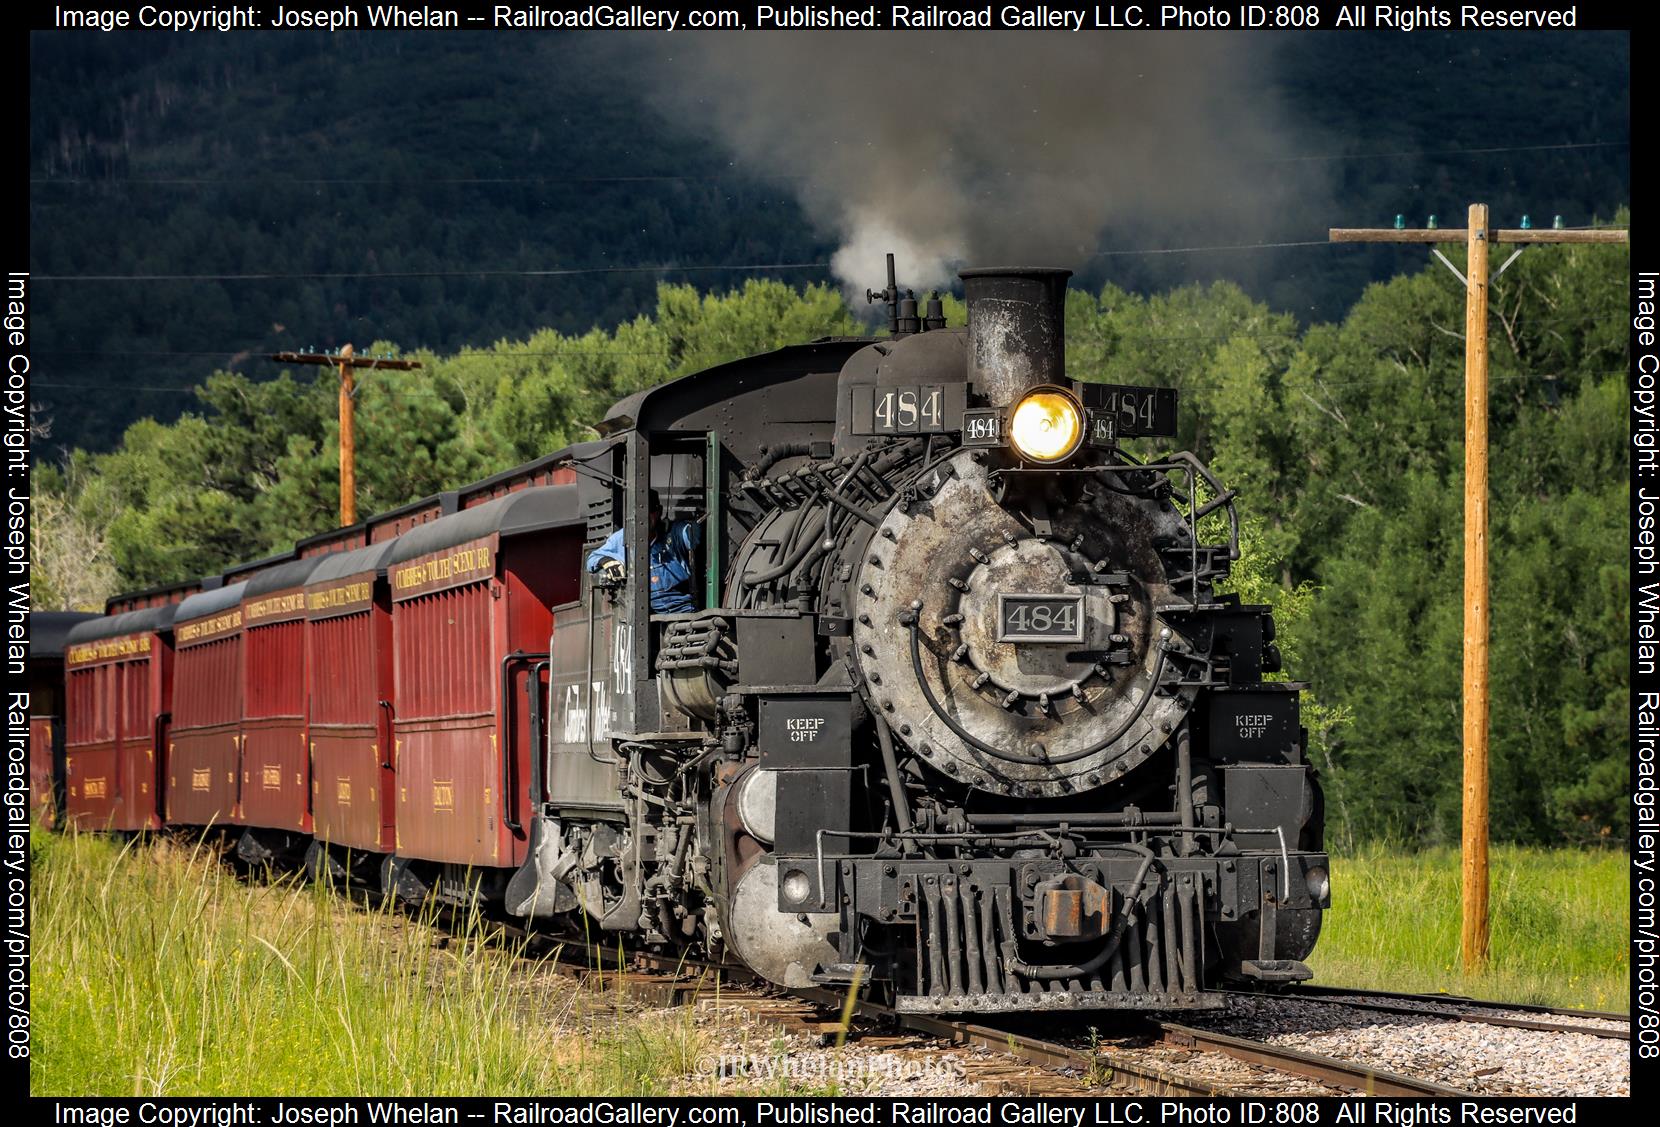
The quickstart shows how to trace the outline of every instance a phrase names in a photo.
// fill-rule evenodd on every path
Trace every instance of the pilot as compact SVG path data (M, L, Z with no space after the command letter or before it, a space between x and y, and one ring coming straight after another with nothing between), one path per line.
M653 613L676 613L697 610L692 555L701 545L701 528L697 523L683 520L664 524L661 496L654 490L649 494L650 541L649 546L651 594L650 606ZM598 548L589 555L586 566L589 572L601 574L602 579L614 585L621 583L626 573L626 553L623 541L624 530L619 528Z

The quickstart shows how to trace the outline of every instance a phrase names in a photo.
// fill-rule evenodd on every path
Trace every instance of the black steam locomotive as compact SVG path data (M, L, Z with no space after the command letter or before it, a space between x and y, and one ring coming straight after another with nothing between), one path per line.
M698 610L654 615L645 566L619 580L584 573L578 599L554 611L544 747L531 759L527 860L497 889L508 912L554 927L581 919L661 945L723 948L782 986L867 984L905 1012L1218 1006L1220 982L1301 980L1330 896L1319 787L1306 757L1297 683L1263 680L1280 666L1269 609L1213 592L1239 553L1234 498L1190 452L1138 462L1120 440L1175 434L1173 390L1071 382L1063 371L1064 270L965 270L968 326L958 330L891 284L891 337L822 340L734 362L639 393L612 408L596 441L566 452L591 547L620 525L628 560L649 558L653 490L674 517L702 521Z
M38 798L76 825L139 832L173 825L233 833L247 863L303 862L312 873L368 881L407 901L483 902L544 929L627 934L650 946L725 952L786 987L865 985L905 1011L1214 1007L1223 980L1301 980L1329 898L1319 788L1306 759L1296 683L1263 681L1280 666L1268 610L1213 591L1239 553L1233 497L1191 453L1138 462L1120 441L1175 434L1173 391L1072 382L1063 375L1064 270L967 270L965 330L896 290L889 267L890 338L825 339L725 364L637 394L612 408L597 440L303 542L289 553L170 588L125 595L67 633L62 739L39 739ZM620 563L661 559L663 516L683 530L674 601L652 598L658 566L583 568L589 550Z

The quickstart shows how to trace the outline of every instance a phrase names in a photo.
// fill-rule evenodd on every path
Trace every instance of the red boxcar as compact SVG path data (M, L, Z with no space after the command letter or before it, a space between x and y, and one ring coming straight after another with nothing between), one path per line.
M241 600L243 680L242 747L240 821L251 827L272 828L303 835L311 833L311 765L307 727L307 654L305 586L320 560L306 557L269 568L246 580Z
M168 745L166 820L175 825L220 825L240 822L243 659L243 628L241 604L245 582L192 595L179 604L174 618L175 670L172 729Z
M84 828L133 831L160 827L163 815L158 799L173 668L173 651L169 636L176 608L166 605L86 621L70 629L66 645L65 811L68 820Z
M396 541L390 541L320 559L305 588L310 674L310 727L314 836L329 845L378 854L394 850L395 776L391 763L393 686L392 617L385 563Z
M75 612L31 612L29 616L28 658L29 766L32 815L47 829L57 826L65 794L64 729L64 651L69 631L77 624L101 617L95 614Z
M524 683L548 648L552 622L550 606L576 599L584 521L573 485L531 488L417 527L399 538L388 561L393 603L396 703L394 746L398 793L396 828L398 856L484 867L518 866L524 859L531 734Z

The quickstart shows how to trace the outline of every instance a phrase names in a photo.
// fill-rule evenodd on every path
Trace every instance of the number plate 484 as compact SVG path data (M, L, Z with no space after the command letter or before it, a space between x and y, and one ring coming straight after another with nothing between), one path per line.
M1003 642L1080 643L1084 640L1084 612L1082 595L1001 594L998 598L998 621L997 640Z

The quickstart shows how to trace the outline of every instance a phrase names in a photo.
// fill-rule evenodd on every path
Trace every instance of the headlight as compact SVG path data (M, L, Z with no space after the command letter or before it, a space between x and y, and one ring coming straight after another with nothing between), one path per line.
M799 870L792 870L783 879L782 888L785 895L791 902L799 904L807 901L812 891L812 883L809 877L803 872Z
M1016 406L1010 420L1009 429L1010 441L1020 454L1033 461L1047 463L1059 462L1069 456L1078 448L1083 436L1083 413L1081 405L1070 393L1056 388L1043 388L1028 393Z
M1317 905L1326 901L1330 893L1330 884L1328 871L1322 866L1316 866L1307 870L1305 878L1308 891L1313 901Z

